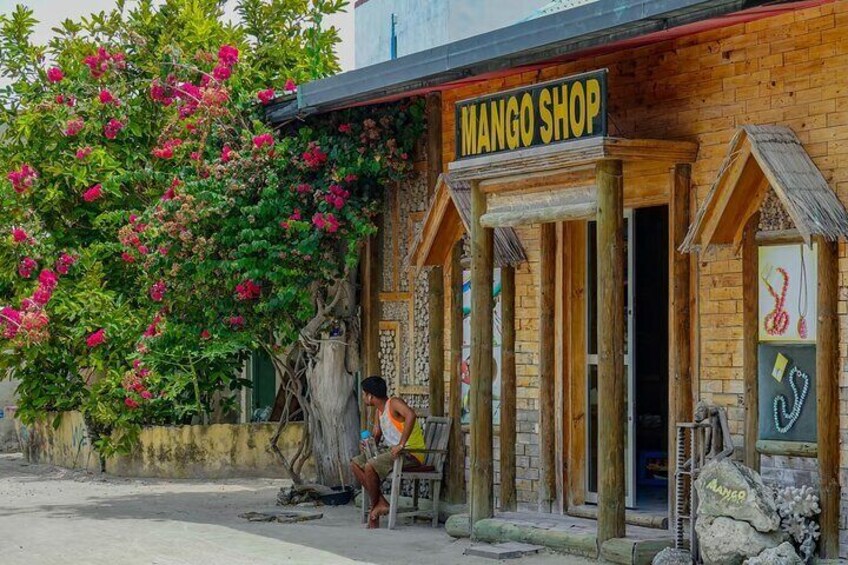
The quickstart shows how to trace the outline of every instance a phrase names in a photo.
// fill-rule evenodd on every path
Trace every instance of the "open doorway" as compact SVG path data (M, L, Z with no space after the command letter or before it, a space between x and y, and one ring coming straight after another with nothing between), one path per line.
M668 209L666 205L626 211L624 224L625 262L625 276L622 282L625 289L625 357L627 429L625 440L626 504L646 511L667 512L668 476ZM586 501L597 501L598 419L598 393L597 370L598 359L597 328L598 315L596 225L590 220L587 235L587 343L586 397L588 419L586 448L587 466Z

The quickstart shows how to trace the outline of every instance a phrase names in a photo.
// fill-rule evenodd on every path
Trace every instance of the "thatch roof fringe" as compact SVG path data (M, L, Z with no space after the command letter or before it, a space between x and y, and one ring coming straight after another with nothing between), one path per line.
M809 244L814 236L820 236L830 240L848 238L848 212L803 147L800 141L790 128L782 126L762 126L748 125L738 129L730 143L727 155L709 192L697 213L694 221L680 249L686 253L717 242L701 240L706 216L725 212L715 208L726 204L729 200L726 192L736 190L737 186L722 186L738 158L750 149L750 154L791 218L803 239ZM738 231L745 228L743 222L739 225L730 227ZM765 192L750 197L764 199Z

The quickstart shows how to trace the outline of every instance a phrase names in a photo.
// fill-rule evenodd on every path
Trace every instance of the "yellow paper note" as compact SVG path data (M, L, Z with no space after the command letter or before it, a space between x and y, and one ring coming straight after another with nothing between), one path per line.
M788 358L783 355L782 353L778 353L772 372L773 378L781 383L788 364Z

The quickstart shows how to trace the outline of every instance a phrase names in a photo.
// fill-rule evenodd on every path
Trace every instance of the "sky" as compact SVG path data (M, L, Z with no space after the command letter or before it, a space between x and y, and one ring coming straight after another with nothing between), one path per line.
M45 43L49 40L51 33L50 29L66 18L74 18L94 12L109 10L114 7L114 0L0 0L0 13L7 13L13 10L15 5L22 3L32 8L39 23L34 39L38 43ZM342 42L337 48L337 52L341 66L344 71L353 69L355 61L353 0L350 0L347 12L327 19L327 25L334 25L339 28ZM233 0L228 0L228 11L232 11Z

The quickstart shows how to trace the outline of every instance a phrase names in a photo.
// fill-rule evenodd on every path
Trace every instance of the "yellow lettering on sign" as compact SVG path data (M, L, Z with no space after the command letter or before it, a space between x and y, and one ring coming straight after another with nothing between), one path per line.
M589 79L586 83L587 113L587 134L593 134L594 130L593 126L594 119L600 114L601 96L600 82L596 79Z
M514 149L518 147L519 137L518 110L519 111L518 101L515 96L511 96L507 99L506 106L506 138L508 150Z
M491 131L491 142L493 151L499 151L505 148L505 102L502 100L492 101L490 105Z
M568 93L566 84L554 89L553 98L554 130L554 139L558 141L569 138L568 121L568 108L567 97Z
M572 84L569 101L570 111L570 128L572 133L575 137L579 137L583 135L586 123L585 122L586 113L585 94L584 88L582 83L578 81Z
M523 146L528 147L532 145L534 135L535 123L535 115L532 96L530 93L525 93L522 97L521 104L519 126L520 126L521 140Z
M707 489L721 497L725 502L738 503L744 502L747 497L747 491L743 489L741 490L734 490L718 483L716 479L712 479L707 485Z
M539 93L538 102L539 100L539 111L541 123L540 132L540 138L543 144L547 144L552 141L554 132L553 125L553 116L551 110L552 99L550 90L543 88Z
M462 145L462 156L475 155L477 152L477 146L476 142L477 132L477 119L476 106L470 105L462 107L461 112L462 121L461 125Z
M477 151L480 153L485 153L490 151L489 122L488 118L487 105L481 104L479 110L478 122L479 128L477 147Z

